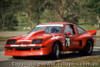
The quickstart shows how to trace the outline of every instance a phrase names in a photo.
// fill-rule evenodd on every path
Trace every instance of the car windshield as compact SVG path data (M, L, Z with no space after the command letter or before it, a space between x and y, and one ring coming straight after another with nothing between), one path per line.
M61 24L51 24L49 25L39 25L37 26L28 33L29 34L33 32L44 30L46 34L47 33L61 33L63 28L63 25Z

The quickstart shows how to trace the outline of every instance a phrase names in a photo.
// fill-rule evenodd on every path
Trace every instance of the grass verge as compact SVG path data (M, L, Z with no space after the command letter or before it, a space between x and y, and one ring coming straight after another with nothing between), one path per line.
M0 41L6 41L10 38L12 37L0 37Z
M73 59L60 61L55 63L56 64L51 66L54 67L100 67L100 56L91 56L87 57L82 57L75 59L77 58ZM47 67L49 65L40 65L40 67Z
M81 27L86 30L94 30L99 28L92 25L78 25Z

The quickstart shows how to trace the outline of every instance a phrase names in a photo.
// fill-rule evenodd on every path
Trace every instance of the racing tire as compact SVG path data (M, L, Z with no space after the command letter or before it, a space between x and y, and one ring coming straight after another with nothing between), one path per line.
M14 59L20 59L22 57L17 56L13 56Z
M84 50L82 50L78 52L82 55L91 55L93 51L93 46L92 41L88 40L86 43L86 44L83 49Z
M60 58L60 51L61 53L60 47L58 42L57 42L55 43L54 44L52 49L51 58L51 59L56 60Z

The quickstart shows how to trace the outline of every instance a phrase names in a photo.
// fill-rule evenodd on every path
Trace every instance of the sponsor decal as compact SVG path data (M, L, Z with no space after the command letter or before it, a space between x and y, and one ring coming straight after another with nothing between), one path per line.
M16 42L28 41L32 41L30 40L19 40Z
M19 45L12 45L9 47L26 47L31 46L35 46L35 44L30 44L24 45L26 44L23 44Z
M19 47L19 45L12 45L9 47Z
M26 47L28 45L21 44L20 46L22 47Z
M29 44L31 45L27 45L30 46L35 46L35 44Z
M35 32L31 32L33 33L28 34L25 39L29 39Z
M43 34L43 36L50 36L50 34Z
M70 45L70 41L71 42L69 37L66 37L65 42L66 47L67 49Z
M58 36L54 36L50 39L58 39L60 37Z

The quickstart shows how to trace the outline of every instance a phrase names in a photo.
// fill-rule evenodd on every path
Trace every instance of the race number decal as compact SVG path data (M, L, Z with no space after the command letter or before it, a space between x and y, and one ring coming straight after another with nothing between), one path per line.
M66 42L65 40L66 47L67 49L70 45L70 38L66 37Z

